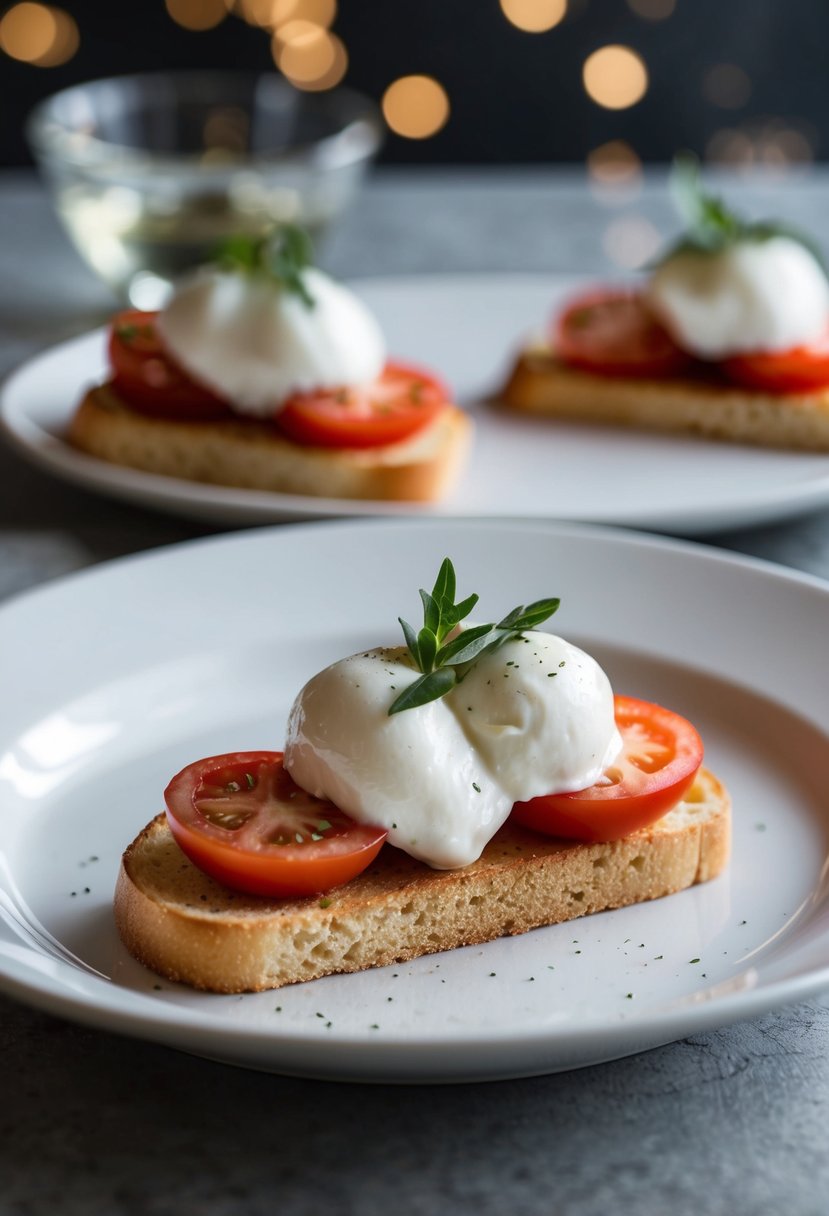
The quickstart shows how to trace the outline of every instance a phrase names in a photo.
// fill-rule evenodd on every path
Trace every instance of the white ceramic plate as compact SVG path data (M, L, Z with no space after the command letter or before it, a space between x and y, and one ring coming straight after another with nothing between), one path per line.
M780 519L829 503L829 456L759 450L684 437L678 438L505 417L483 403L502 382L523 334L541 331L556 302L578 285L572 280L535 276L488 275L374 280L355 285L380 319L391 351L440 370L475 417L476 439L469 468L453 496L436 508L303 497L207 486L119 468L75 452L62 439L68 419L84 389L104 377L104 336L99 332L57 347L23 367L5 386L0 411L6 432L22 453L50 472L101 492L149 506L228 525L339 516L377 515L538 518L614 523L689 534Z
M829 914L826 877L829 854L829 697L825 648L829 587L805 576L687 544L616 531L548 524L376 521L261 530L169 549L100 567L11 602L0 613L0 663L6 692L0 708L0 987L56 1014L259 1069L336 1078L443 1081L531 1075L612 1059L804 997L829 984ZM724 877L668 899L394 967L243 997L208 996L158 979L126 956L113 927L111 900L120 851L159 807L168 776L193 758L214 752L281 745L287 710L299 686L322 664L367 645L396 640L398 614L417 614L418 596L447 552L455 558L461 591L477 590L494 613L550 593L563 596L555 628L588 646L601 659L618 689L667 703L695 720L706 739L708 762L732 791L735 808L734 858Z

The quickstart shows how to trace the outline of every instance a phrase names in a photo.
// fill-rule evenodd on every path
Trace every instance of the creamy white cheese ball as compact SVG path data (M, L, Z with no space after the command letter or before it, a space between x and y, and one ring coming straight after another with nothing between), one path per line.
M181 284L159 316L156 327L167 349L186 371L227 400L238 412L261 417L271 416L286 399L298 392L365 384L378 377L385 363L385 344L378 322L354 293L319 270L310 268L302 272L303 282L314 304L309 306L298 293L262 276L203 269Z
M679 251L654 271L645 292L651 307L682 348L704 359L718 359L734 354L761 351L787 350L814 340L825 332L829 318L829 282L815 257L801 244L790 237L778 236L763 240L743 239L717 253Z
M456 868L474 862L509 814L514 801L542 794L583 788L594 783L621 750L609 681L593 658L557 637L532 631L480 658L448 696L389 716L389 707L400 693L420 676L404 648L375 649L339 661L312 678L296 698L288 722L284 764L296 782L311 793L329 799L358 821L387 828L390 842L435 868Z
M539 795L583 789L595 783L619 752L620 740L616 730L612 690L606 673L590 655L556 635L533 631L511 640L473 666L461 683L445 699L490 773L514 802Z

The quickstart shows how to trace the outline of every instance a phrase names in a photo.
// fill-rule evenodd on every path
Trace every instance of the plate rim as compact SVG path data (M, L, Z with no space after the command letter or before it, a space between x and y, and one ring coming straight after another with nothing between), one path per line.
M645 1048L658 1045L650 1033L658 1027L661 1041L747 1019L780 1006L803 1000L829 987L829 961L790 978L772 980L755 989L742 990L671 1011L648 1010L613 1022L588 1022L577 1028L513 1031L504 1026L463 1033L470 1050L489 1044L511 1046L518 1057L575 1044L581 1049L601 1046L611 1036L619 1049L614 1055L599 1049L597 1058L608 1059L640 1049L635 1043L646 1037ZM95 992L108 995L93 1002L88 994L78 994L35 969L27 981L5 957L0 947L0 990L50 1013L123 1034L132 1035L180 1047L175 1030L186 1030L191 1049L212 1056L216 1052L203 1049L217 1033L204 1010L156 1002L148 995L129 992L134 1005L146 1005L153 1013L118 1007L125 990L106 977L90 977ZM388 1032L370 1044L358 1032L342 1033L329 1052L311 1032L281 1029L278 1036L258 1028L222 1025L222 1037L242 1055L259 1045L278 1043L280 1060L268 1068L289 1074L291 1049L313 1048L320 1061L319 1072L302 1065L293 1074L341 1079L424 1080L423 1076L389 1076L387 1064L404 1045L410 1051L458 1050L458 1041L451 1036L438 1045L432 1035L418 1040L409 1032ZM363 544L367 532L443 531L445 520L362 520L338 519L194 538L179 543L102 562L14 596L0 604L0 634L6 617L24 614L30 601L57 599L69 588L108 579L113 571L173 560L183 551L261 544L287 533L355 533ZM617 546L676 552L702 561L755 572L784 584L813 590L829 601L829 584L819 577L762 559L686 540L665 538L650 533L575 522L492 520L452 520L453 527L463 532L542 533L554 542L572 543L590 538ZM558 1070L546 1063L479 1074L466 1067L459 1076L435 1077L431 1080L468 1081L534 1075ZM344 1044L369 1051L377 1066L350 1073L336 1064Z
M765 557L726 548L703 539L665 534L647 529L577 520L466 516L447 519L437 516L393 518L380 516L363 520L347 518L297 520L289 523L267 524L248 529L214 532L96 561L82 568L69 571L38 585L25 588L0 600L0 624L4 614L24 600L49 597L76 583L109 576L109 572L125 566L151 564L164 555L216 546L257 543L265 532L275 536L290 533L353 529L362 531L403 528L440 530L448 525L465 530L534 530L558 536L593 537L615 544L628 544L672 552L682 552L723 565L751 569L765 576L810 587L822 594L829 594L829 579Z

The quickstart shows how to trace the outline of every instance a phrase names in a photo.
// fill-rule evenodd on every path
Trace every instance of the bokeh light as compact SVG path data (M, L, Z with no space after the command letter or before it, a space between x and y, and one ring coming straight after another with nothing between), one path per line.
M228 15L228 8L225 0L165 0L167 12L173 21L185 28L194 31L208 30L218 25Z
M676 6L676 0L627 0L629 8L638 16L644 19L653 21L664 20L672 16Z
M771 119L761 123L754 122L735 127L722 128L713 134L706 147L706 156L711 162L732 168L749 168L758 167L781 174L810 166L815 158L816 135L802 127L796 127L780 119Z
M743 68L735 64L721 63L710 68L703 77L702 88L704 98L718 107L726 109L738 109L745 105L750 98L752 90L750 78Z
M603 144L589 152L587 158L588 173L593 182L601 186L611 188L628 187L639 182L642 170L641 160L630 144L623 140L614 140Z
M653 223L643 215L630 214L613 220L609 223L603 235L602 244L605 252L610 261L622 268L632 270L641 269L656 256L663 244L663 238Z
M50 49L55 37L56 23L52 10L44 5L33 3L19 3L8 10L0 21L0 46L10 56L23 62L34 62Z
M39 67L53 67L64 63L73 57L78 48L80 40L77 24L72 16L63 9L38 3L22 2L14 5L5 12L0 20L0 48L12 58Z
M271 0L271 13L270 24L277 27L293 20L304 20L328 29L333 23L337 14L337 5L336 0Z
M382 110L388 126L397 134L410 139L426 139L436 134L448 121L450 110L449 100L443 86L433 78L425 75L410 75L396 80L386 90L382 99Z
M266 28L270 28L274 23L274 10L279 0L235 0L233 11L238 13L248 24Z
M348 60L345 48L341 40L326 29L308 20L297 18L279 26L273 37L272 47L275 62L284 75L297 87L306 90L318 91L333 87L341 80L347 69Z
M752 139L743 131L732 128L721 128L711 137L706 146L706 158L715 163L737 167L751 164L754 159L754 148Z
M316 23L303 18L293 18L289 21L277 24L274 34L274 44L277 51L292 44L298 49L309 48L314 44L321 45L327 36L327 30Z
M337 0L229 0L235 12L239 13L249 24L273 31L290 22L297 20L306 21L327 30L335 20L337 13Z
M500 0L500 5L504 15L511 24L526 32L537 33L545 32L553 28L563 20L567 11L567 0Z
M642 99L648 89L648 73L642 58L629 47L611 44L594 51L586 60L583 66L583 81L586 92L595 103L605 108L615 110L629 108Z
M807 165L813 162L815 158L814 144L805 132L781 125L768 131L764 140L760 142L761 157L767 163L785 166Z

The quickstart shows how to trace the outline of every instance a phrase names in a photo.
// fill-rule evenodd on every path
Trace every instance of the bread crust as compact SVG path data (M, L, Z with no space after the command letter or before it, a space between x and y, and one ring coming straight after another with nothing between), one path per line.
M480 860L461 870L435 871L394 848L385 847L366 872L321 899L268 900L231 891L197 870L178 849L162 813L144 829L123 855L115 893L115 921L125 946L141 963L169 979L214 992L260 991L333 973L350 972L405 961L421 955L484 942L592 913L662 897L715 877L727 866L730 849L730 799L720 781L703 769L685 800L659 822L616 843L584 844L547 838L509 821L488 844Z
M444 410L431 423L404 442L368 449L329 449L300 445L282 436L270 425L249 420L187 421L151 417L130 409L107 384L88 391L71 419L68 436L71 445L102 460L156 474L194 481L254 490L325 497L429 502L441 498L455 481L468 451L472 427L466 415L453 405Z
M662 378L622 378L598 375L567 366L545 347L521 352L499 397L500 403L511 410L574 421L609 424L663 431L684 432L715 439L772 447L829 452L829 388L807 393L771 394L733 385L713 371Z

